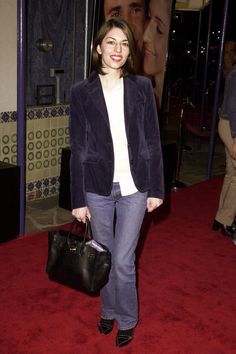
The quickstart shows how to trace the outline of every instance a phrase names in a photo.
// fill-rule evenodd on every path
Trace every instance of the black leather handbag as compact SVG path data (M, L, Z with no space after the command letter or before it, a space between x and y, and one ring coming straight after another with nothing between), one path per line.
M63 230L54 230L48 232L48 257L46 271L48 273L49 279L73 288L77 290L84 291L91 294L95 294L99 292L102 287L107 283L111 266L111 254L107 247L97 242L93 238L89 220L86 222L85 231L83 236L73 233L77 221L75 218L69 231Z

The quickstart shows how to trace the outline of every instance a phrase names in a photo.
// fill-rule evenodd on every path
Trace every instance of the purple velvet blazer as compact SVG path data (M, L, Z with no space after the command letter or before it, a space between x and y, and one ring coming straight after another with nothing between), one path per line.
M109 195L112 189L114 169L114 155L112 138L109 124L109 120L101 84L98 74L96 72L92 72L88 79L74 85L71 91L70 120L69 119L71 154L70 164L72 209L86 206L85 196L85 192L90 192L102 195ZM137 189L141 192L148 191L148 196L153 197L164 198L164 185L162 153L156 105L151 81L147 77L132 75L130 74L124 77L124 105L125 123L128 145L128 149L130 165L132 176Z

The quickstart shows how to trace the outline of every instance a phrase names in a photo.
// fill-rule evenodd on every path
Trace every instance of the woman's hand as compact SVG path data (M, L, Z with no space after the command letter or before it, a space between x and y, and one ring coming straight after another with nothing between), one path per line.
M81 208L77 208L72 210L72 214L79 222L82 221L83 223L87 223L86 222L87 217L90 221L91 217L91 215L89 210L88 207L83 207Z
M156 198L150 197L148 198L147 199L147 211L150 212L151 212L157 208L161 205L163 204L163 199Z
M236 159L236 140L234 137L233 142L231 154L232 158L235 159Z

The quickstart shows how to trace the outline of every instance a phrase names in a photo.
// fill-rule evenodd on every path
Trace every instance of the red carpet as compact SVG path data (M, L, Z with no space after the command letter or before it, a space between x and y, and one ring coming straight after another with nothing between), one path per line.
M119 349L114 346L116 330L106 337L99 334L96 328L96 323L99 317L99 298L94 298L61 286L49 281L44 271L47 254L47 234L43 233L11 241L0 246L0 288L0 314L1 318L0 341L0 354L94 354L126 353L147 354L236 354L236 248L230 240L211 230L211 223L215 215L222 178L217 178L171 194L171 207L169 211L167 207L156 213L154 221L150 222L150 216L146 217L142 234L146 241L140 243L138 255L139 276L138 281L140 300L140 323L136 330L134 340L127 348Z

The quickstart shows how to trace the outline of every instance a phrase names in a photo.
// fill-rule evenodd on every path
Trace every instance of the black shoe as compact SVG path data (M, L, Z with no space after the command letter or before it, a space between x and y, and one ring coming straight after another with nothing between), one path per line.
M232 235L231 239L235 246L236 246L236 232L234 232L233 237Z
M132 329L124 330L118 330L116 338L116 346L121 347L125 346L131 342L133 338L134 332L134 328L130 328Z
M234 233L234 230L232 226L230 226L224 225L216 220L215 219L212 225L212 230L220 230L223 235L225 236L232 237Z
M236 232L236 220L234 220L231 226L234 232L235 230Z
M105 335L110 333L113 329L114 323L114 319L105 319L101 318L100 322L98 324L98 328L100 332L101 333Z

